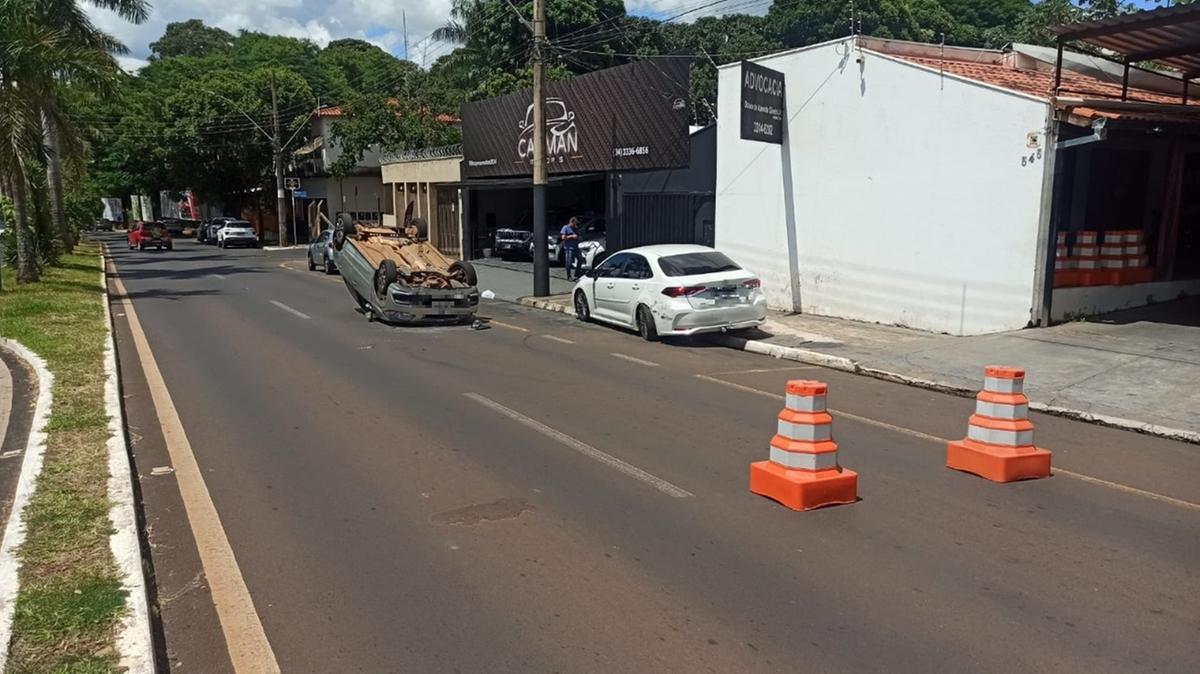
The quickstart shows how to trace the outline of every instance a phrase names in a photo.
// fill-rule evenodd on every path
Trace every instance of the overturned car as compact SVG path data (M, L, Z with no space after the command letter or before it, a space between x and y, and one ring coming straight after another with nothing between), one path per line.
M471 321L479 303L475 270L469 262L448 259L427 240L428 229L424 219L411 217L413 206L410 202L405 215L405 226L399 230L388 227L369 227L356 225L345 212L339 216L333 234L334 259L349 292L369 319L397 323L446 323Z

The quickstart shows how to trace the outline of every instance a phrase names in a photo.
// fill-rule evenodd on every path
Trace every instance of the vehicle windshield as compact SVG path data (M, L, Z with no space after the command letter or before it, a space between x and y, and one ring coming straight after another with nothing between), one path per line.
M231 221L226 224L227 227L234 228L250 228L250 223L243 221Z
M667 256L659 259L659 265L665 274L671 277L696 275L738 270L742 268L724 254L717 251L705 251Z

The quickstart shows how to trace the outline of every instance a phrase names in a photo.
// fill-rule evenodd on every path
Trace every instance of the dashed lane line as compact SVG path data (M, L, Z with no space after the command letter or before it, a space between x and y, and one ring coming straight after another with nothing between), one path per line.
M516 331L527 333L531 331L522 327L492 319L486 319L486 325L492 325L503 328Z
M1190 510L1200 511L1200 504L1168 496L1057 467L1053 467L1051 472L1095 485L1157 501ZM952 441L948 439L832 408L828 408L831 413L863 423L914 437L941 445ZM785 396L705 375L694 375L699 379L745 392L768 397L777 400L785 400Z
M541 336L549 340L565 344L573 344L577 343L572 340L564 338L549 334L545 334Z
M637 480L649 485L673 498L692 498L693 494L671 483L557 430L477 393L464 393L466 397L532 429L586 456Z
M659 363L643 359L616 352L610 352L611 356L641 365L649 367L660 367Z
M311 316L308 315L285 304L276 300L270 300L270 303L281 309L286 311L302 319L311 320Z

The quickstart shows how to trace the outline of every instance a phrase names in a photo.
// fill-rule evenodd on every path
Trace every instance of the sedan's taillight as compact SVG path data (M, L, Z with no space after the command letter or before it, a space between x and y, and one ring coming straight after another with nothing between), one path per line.
M669 297L675 298L693 295L703 292L707 289L705 286L692 286L688 287L679 286L675 287L665 287L661 293Z
M761 287L761 281L756 278L751 278L753 279L746 280L743 284L744 287L749 288L757 288Z

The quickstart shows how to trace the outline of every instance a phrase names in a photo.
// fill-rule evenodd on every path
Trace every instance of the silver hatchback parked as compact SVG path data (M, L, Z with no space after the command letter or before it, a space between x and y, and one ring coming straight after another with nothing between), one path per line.
M325 274L329 275L338 271L334 256L332 240L333 230L325 229L307 247L307 264L310 271L320 268Z

